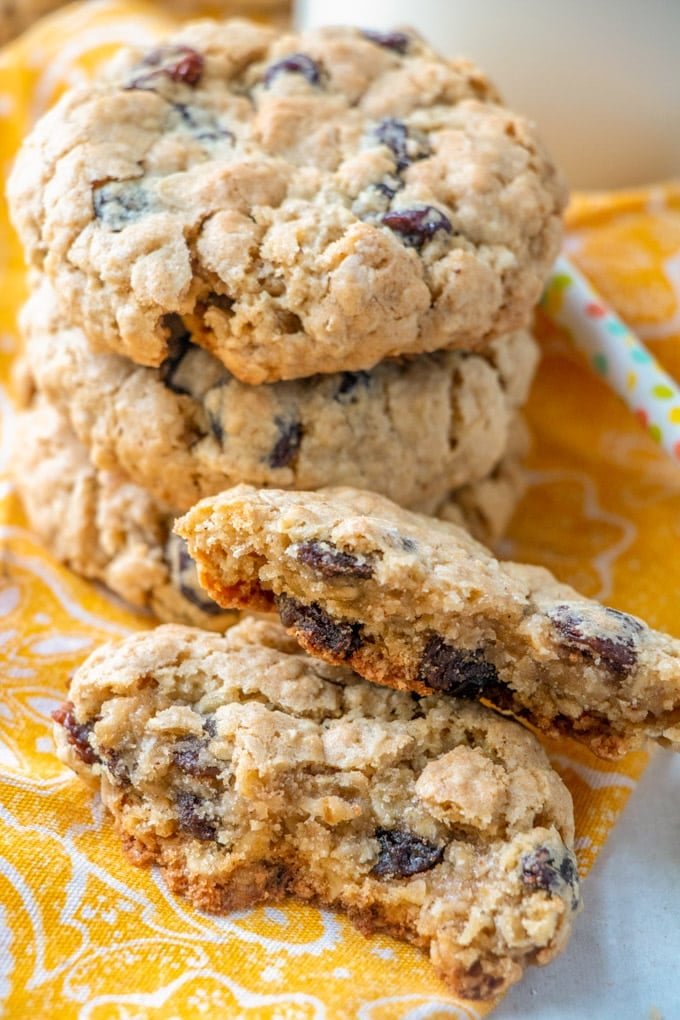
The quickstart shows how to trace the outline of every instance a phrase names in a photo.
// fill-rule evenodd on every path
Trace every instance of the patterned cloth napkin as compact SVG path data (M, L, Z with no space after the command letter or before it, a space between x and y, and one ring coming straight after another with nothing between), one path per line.
M29 533L6 472L7 450L14 429L9 377L18 342L14 317L26 290L21 255L2 204L0 212L0 674L0 1015L15 1018L58 1016L64 1020L221 1017L269 1020L479 1018L488 1010L457 1001L435 977L423 954L383 935L365 939L341 915L290 901L217 918L197 912L169 894L159 874L128 865L99 803L54 758L49 712L61 702L72 670L101 641L154 625L59 566ZM577 588L680 636L680 468L661 452L629 412L547 319L538 322L545 356L528 407L536 444L530 459L530 485L501 554L545 565ZM633 192L577 196L569 210L567 249L574 260L679 381L680 377L680 183ZM174 24L162 11L133 0L103 0L62 10L0 54L0 160L5 174L23 133L68 85L83 81L120 42L152 42ZM586 876L648 760L640 751L613 765L599 761L577 745L546 743L553 761L574 795L580 870Z

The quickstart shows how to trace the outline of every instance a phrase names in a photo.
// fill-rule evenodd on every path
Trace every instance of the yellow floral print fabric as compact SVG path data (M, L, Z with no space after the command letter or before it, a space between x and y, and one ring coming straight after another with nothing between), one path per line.
M290 901L222 917L202 915L171 895L157 872L138 870L126 862L98 801L62 767L53 754L50 713L63 699L71 671L101 641L154 625L59 566L29 532L7 475L7 451L13 432L10 373L18 342L15 317L26 288L21 256L2 203L0 210L0 715L0 1016L15 1018L59 1016L61 1020L222 1017L250 1020L390 1020L425 1015L432 1020L475 1020L486 1008L456 1000L437 979L422 954L386 936L362 937L341 915ZM544 564L577 588L680 636L680 467L663 454L628 411L544 316L539 323L545 357L528 408L536 443L529 464L529 490L500 549L501 554ZM635 192L576 197L569 211L567 248L572 258L680 381L680 185ZM86 80L116 46L131 41L151 44L174 24L161 10L134 0L102 1L64 9L0 53L0 161L5 175L24 132L66 87ZM641 751L617 763L603 763L572 743L548 743L549 754L574 795L580 869L588 872L647 762Z

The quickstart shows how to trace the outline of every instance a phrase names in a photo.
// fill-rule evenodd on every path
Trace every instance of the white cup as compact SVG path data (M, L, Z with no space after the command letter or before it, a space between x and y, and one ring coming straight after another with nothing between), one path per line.
M460 55L474 59L496 84L508 105L538 122L542 136L573 188L609 188L638 185L680 176L680 0L458 0L297 0L295 15L298 28L342 23L377 28L411 25L420 31L435 49L450 56Z

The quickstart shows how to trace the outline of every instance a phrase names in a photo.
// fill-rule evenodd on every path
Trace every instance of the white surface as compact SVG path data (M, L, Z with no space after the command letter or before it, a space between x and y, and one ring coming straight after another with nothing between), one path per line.
M450 56L467 56L478 62L513 108L536 119L551 151L574 187L615 187L640 184L680 174L680 74L677 53L680 36L680 0L572 0L568 3L542 0L342 0L296 0L297 21L300 26L342 23L382 29L407 24L417 27L436 48Z
M680 1020L680 755L658 750L644 774L589 877L584 882L584 910L576 922L572 940L563 955L545 969L530 968L520 985L513 989L492 1016L494 1020Z

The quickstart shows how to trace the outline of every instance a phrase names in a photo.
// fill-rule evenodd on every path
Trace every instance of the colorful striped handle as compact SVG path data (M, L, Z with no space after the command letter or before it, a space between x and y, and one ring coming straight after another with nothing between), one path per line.
M566 330L576 346L586 354L592 367L626 403L649 433L670 455L680 462L680 387L631 331L602 300L586 279L564 256L559 256L540 304L548 317Z

